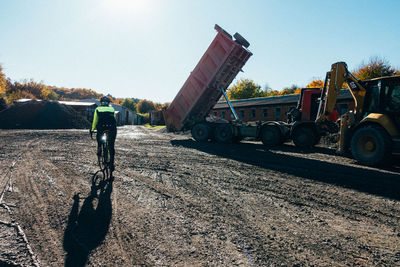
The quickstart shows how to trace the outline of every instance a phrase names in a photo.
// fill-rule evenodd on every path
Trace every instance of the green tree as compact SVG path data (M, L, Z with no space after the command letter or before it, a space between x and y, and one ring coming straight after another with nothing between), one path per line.
M140 113L147 113L153 110L155 110L155 105L152 101L148 100L140 100L137 105L137 112Z
M276 96L280 94L281 93L277 90L272 89L267 83L264 87L264 89L262 95L264 97L269 97Z
M130 98L127 98L123 100L121 105L133 111L136 111L137 109L137 104L134 100Z
M354 71L353 70L353 75L362 80L370 79L385 76L391 76L396 74L399 70L396 70L394 67L390 66L389 62L387 60L377 57L373 57L375 58L370 58L369 62L367 64L363 63Z
M262 97L267 95L266 91L262 90L260 85L257 84L253 81L249 79L242 79L238 81L232 86L227 90L227 94L228 98L233 100L236 99L247 99L251 98Z
M293 84L291 87L287 87L283 89L282 90L279 94L280 95L285 95L294 94L298 88L298 86Z

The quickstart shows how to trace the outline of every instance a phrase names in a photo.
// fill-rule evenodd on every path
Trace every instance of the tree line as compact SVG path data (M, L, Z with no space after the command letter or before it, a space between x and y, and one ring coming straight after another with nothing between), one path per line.
M232 86L227 90L227 95L230 100L245 99L251 98L266 97L293 94L299 94L301 90L298 85L293 85L289 87L284 88L281 90L274 90L267 86L263 88L250 79L241 79ZM363 80L386 76L400 75L400 69L397 69L391 66L387 60L376 57L370 59L368 63L362 63L352 72L358 79ZM309 88L322 88L325 82L321 80L314 80L304 87ZM225 99L220 99L223 101Z
M4 74L0 64L0 110L4 108L7 104L11 105L17 100L23 98L49 100L63 100L67 101L87 99L98 99L103 95L91 89L81 88L66 88L46 85L40 82L36 82L32 79L19 82L13 81ZM263 97L267 97L300 93L300 86L294 85L278 90L273 90L268 86L262 87L250 79L241 79L231 86L227 91L228 98L232 100ZM375 57L370 59L368 63L363 63L352 72L356 77L362 80L385 76L390 76L400 74L400 70L391 66L387 60ZM141 114L149 113L149 111L166 109L170 103L161 104L146 99L130 98L117 98L107 95L113 99L113 103L121 105L131 110ZM305 87L312 88L322 87L325 82L321 80L314 80Z
M2 66L0 64L0 111L10 105L13 105L16 100L25 98L28 99L53 100L66 101L71 101L89 99L98 99L103 96L103 95L91 89L81 88L68 88L52 86L48 86L41 82L37 82L32 79L28 80L24 80L19 82L13 81L4 74ZM160 104L146 99L130 98L118 98L108 95L108 97L112 98L112 102L115 104L121 105L135 112L144 114L154 110L161 110L168 107L169 103Z

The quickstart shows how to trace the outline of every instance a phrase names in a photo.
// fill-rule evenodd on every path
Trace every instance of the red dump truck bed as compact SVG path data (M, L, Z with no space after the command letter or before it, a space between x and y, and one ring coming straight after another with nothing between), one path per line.
M202 120L206 117L222 95L221 86L226 89L231 83L252 54L245 47L249 47L249 43L237 33L234 36L236 40L233 40L232 36L216 24L215 27L218 33L172 102L164 114L165 123L169 131L177 131L189 129L197 122Z

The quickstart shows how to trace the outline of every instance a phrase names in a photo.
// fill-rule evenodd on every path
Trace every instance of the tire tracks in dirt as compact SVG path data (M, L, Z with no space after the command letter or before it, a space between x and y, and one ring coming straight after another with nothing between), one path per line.
M15 168L17 178L13 183L14 192L6 192L5 199L10 200L16 217L25 231L33 250L39 257L43 266L62 266L73 254L65 245L65 240L73 236L83 247L78 248L88 266L136 266L172 266L195 265L240 266L307 265L324 266L359 265L367 266L378 265L394 266L400 263L399 244L400 202L390 185L397 185L393 171L358 167L346 158L330 154L322 157L316 154L303 154L287 147L280 151L267 151L259 145L248 143L238 145L200 144L183 135L163 134L140 127L122 127L119 131L116 144L116 172L112 187L105 185L102 195L97 187L94 197L90 178L97 169L95 143L88 138L86 131L17 131L6 134L0 131L0 143L8 145L7 151L19 151L26 140L40 140ZM0 162L0 166L12 163L12 159ZM92 228L98 228L101 233L92 235ZM383 178L381 185L374 176ZM5 157L0 150L0 158Z
M27 142L22 150L19 149L14 151L9 152L8 160L15 158L5 173L0 180L1 182L2 188L0 196L0 206L7 210L9 217L9 221L0 221L0 223L4 226L12 228L16 231L16 233L23 241L29 254L29 258L28 262L37 267L40 266L40 262L35 254L32 249L24 231L18 222L14 217L11 209L8 204L4 201L4 196L7 190L11 192L13 191L12 180L14 173L14 169L17 164L23 159L23 155L32 147L37 140L32 140ZM14 248L18 245L18 241L13 242L8 242L8 244L2 244L8 246L13 250L18 251L18 248ZM26 263L27 259L22 259L19 256L18 262L22 262ZM10 262L15 265L20 264L12 261Z

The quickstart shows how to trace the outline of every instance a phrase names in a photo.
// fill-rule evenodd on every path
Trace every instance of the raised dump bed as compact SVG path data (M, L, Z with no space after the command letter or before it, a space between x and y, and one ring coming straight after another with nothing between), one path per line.
M222 95L221 87L226 88L230 85L233 80L252 54L247 48L249 44L240 34L236 33L233 37L219 26L215 25L215 29L218 33L174 99L164 114L165 123L169 131L178 131L191 129L197 123L205 120L206 117Z

